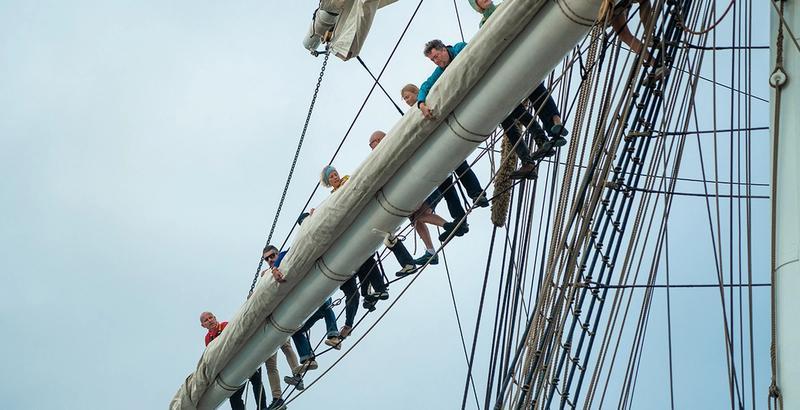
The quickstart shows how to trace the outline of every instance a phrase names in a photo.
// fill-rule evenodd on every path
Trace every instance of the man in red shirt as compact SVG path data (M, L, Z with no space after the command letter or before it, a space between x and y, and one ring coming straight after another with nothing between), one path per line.
M203 312L200 317L201 326L209 331L205 337L205 342L206 346L212 341L220 335L229 322L218 322L215 316L210 312ZM262 382L260 367L249 379L253 387L253 391L257 405L257 410L267 410L266 397ZM229 399L232 410L245 410L244 402L242 397L246 386L244 385L234 393Z

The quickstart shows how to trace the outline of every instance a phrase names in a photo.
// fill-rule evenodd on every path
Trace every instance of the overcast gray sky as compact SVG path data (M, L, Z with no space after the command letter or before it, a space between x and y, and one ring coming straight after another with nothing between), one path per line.
M202 353L204 331L199 324L199 312L210 309L223 321L234 314L246 296L292 158L321 63L300 46L316 4L264 1L215 2L97 1L0 1L0 216L0 267L5 295L0 300L6 357L0 371L0 399L6 409L163 409ZM322 381L290 406L301 410L330 405L354 408L459 408L466 369L443 266L427 270L381 324ZM717 292L694 290L673 294L677 393L682 399L678 408L728 408ZM358 63L331 58L287 201L275 237L283 239L372 84ZM421 45L435 37L451 43L460 39L452 2L426 1L381 81L400 105L399 89L407 82L421 83L433 67L421 54ZM489 210L478 210L470 220L469 240L456 241L448 248L456 297L467 336L472 334L490 233ZM685 244L670 269L685 283L715 283L704 201L681 196L673 207L674 217L699 218L671 224L670 241ZM399 116L384 95L374 93L334 164L345 173L356 168L369 152L367 138L374 129L390 129ZM654 318L637 391L639 408L666 408L663 307L654 307ZM401 1L380 11L361 57L377 73L416 6L416 1ZM762 393L768 383L768 289L756 289L757 386ZM758 282L768 281L768 201L754 204L761 225L753 227L760 240ZM760 134L754 153L754 181L767 183L767 135ZM682 176L700 178L696 143L689 143ZM465 36L469 39L477 29L478 15L458 1ZM478 352L481 386L488 352L488 335ZM767 125L766 104L756 102L756 125ZM488 181L489 165L485 160L476 167L482 182ZM767 27L758 27L756 44L766 44ZM702 192L702 185L678 185L678 190ZM758 82L754 94L768 96L765 81ZM753 69L766 71L766 58L760 58ZM322 366L332 361L330 354L319 359ZM322 202L325 192L311 202Z

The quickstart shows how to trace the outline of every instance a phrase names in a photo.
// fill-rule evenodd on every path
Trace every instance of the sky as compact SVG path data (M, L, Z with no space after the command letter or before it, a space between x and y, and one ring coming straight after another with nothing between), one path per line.
M193 370L204 348L199 313L209 309L221 320L232 317L246 297L295 149L322 62L300 46L316 4L262 2L131 2L77 1L0 1L0 197L0 265L5 293L0 302L6 359L0 371L0 399L8 409L145 409L166 407L183 379ZM425 272L382 322L341 364L289 406L307 410L334 403L354 408L459 408L466 368L445 272L441 265ZM672 294L677 384L681 407L728 408L724 351L720 338L719 295L712 290L685 290ZM357 61L344 62L331 57L275 236L283 240L373 83ZM433 67L421 53L422 44L435 37L450 43L461 40L452 2L425 1L380 81L398 105L403 84L423 81ZM677 197L669 232L677 253L671 269L686 283L715 283L704 201L695 197ZM452 282L465 334L472 335L490 231L489 210L477 210L471 217L469 238L448 246ZM344 173L355 168L369 155L368 136L375 129L388 130L400 116L386 97L376 91L369 100L334 163ZM664 391L663 294L655 306L636 401L647 408L669 408ZM361 58L377 74L418 2L402 1L379 11ZM757 403L763 403L769 379L769 288L755 290ZM768 282L768 201L755 201L756 282ZM753 182L768 182L767 133L755 134ZM681 177L701 178L696 142L688 142ZM457 2L465 38L473 37L480 17L463 1ZM754 127L767 125L767 104L754 102ZM483 184L489 178L489 164L482 160L475 169ZM702 185L680 182L677 191L702 192ZM754 44L766 44L767 28L758 26ZM754 94L768 98L765 81L754 85ZM755 72L766 72L766 57L755 60ZM731 110L721 98L715 111L721 116ZM476 355L484 362L489 349L482 343ZM699 111L704 121L713 115L706 105ZM328 196L324 191L311 200L312 207ZM699 90L698 98L710 99L709 88ZM730 180L723 162L720 180ZM713 146L704 140L706 156Z

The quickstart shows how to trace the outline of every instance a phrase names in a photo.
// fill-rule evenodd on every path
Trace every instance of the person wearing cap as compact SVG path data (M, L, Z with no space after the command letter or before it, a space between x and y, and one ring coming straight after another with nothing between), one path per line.
M214 314L210 312L206 311L201 313L200 318L201 326L207 330L205 337L205 345L207 346L219 336L228 325L228 321L218 322ZM257 410L264 410L268 409L266 402L266 395L263 386L261 376L261 367L248 379L252 385L253 393L255 397ZM233 410L245 410L245 405L243 400L243 396L246 385L243 385L230 396L229 402Z
M352 277L343 283L340 288L345 295L345 325L339 330L339 335L343 339L350 335L353 329L360 299L359 292L364 299L363 307L369 311L373 311L378 300L385 300L389 298L388 288L380 272L377 268L377 263L372 255L359 266ZM333 194L340 189L349 179L348 175L341 177L334 166L328 165L321 171L320 181L323 186L330 188ZM357 284L356 278L360 281L360 288ZM369 291L371 285L374 292Z

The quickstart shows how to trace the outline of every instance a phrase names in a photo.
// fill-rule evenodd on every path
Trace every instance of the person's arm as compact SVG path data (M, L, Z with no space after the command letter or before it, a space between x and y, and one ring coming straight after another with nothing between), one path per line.
M417 100L417 104L418 106L423 103L425 103L427 95L432 87L440 77L444 70L437 66L436 68L426 81L422 83L419 89Z

